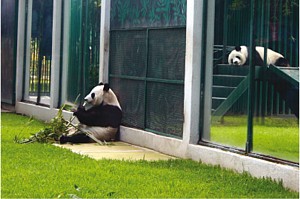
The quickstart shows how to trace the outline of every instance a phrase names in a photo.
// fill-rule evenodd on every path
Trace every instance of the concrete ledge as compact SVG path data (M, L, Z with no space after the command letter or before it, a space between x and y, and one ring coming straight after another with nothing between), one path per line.
M247 172L251 175L258 178L268 177L279 182L282 181L284 187L299 192L299 168L291 166L279 164L263 160L218 149L204 146L186 143L179 139L165 137L141 130L122 126L120 130L121 131L120 140L140 146L145 147L173 156L184 158L189 158L196 161L200 161L207 164L215 165L219 165L224 168L228 168L240 173Z
M22 102L17 102L15 108L16 113L24 114L30 116L32 116L40 120L49 121L57 115L58 111L58 109L50 108L43 106L36 106L38 105ZM63 111L63 114L64 118L68 120L68 119L72 117L73 113L72 113L68 111ZM77 120L74 122L78 122Z
M187 150L188 154L188 158L195 160L201 161L208 164L215 165L219 165L222 167L230 169L240 173L245 172L249 173L250 175L258 178L267 177L272 179L278 182L282 181L284 187L288 188L295 191L299 191L299 168L291 166L279 164L255 158L213 148L197 145L189 145Z
M125 142L144 147L152 149L172 156L179 157L183 158L186 157L186 147L183 143L183 141L178 139L162 136L149 132L138 129L121 126L120 129L120 140Z

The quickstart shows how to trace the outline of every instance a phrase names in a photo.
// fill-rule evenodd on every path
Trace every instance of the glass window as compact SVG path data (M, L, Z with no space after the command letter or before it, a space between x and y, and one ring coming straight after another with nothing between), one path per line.
M256 1L233 0L229 1L215 0L214 28L213 75L211 118L211 126L209 134L202 137L202 141L239 150L243 153L250 152L250 155L256 155L267 158L270 156L281 159L298 163L299 147L299 74L299 14L299 1L285 1L281 0L274 3L270 1ZM253 59L254 66L250 70L249 62L251 44L255 45L256 54ZM283 56L289 63L289 67L284 66L278 60ZM248 53L243 53L235 46L241 46ZM253 71L253 80L250 81L249 70ZM232 57L228 59L230 53L235 50ZM245 63L237 65L243 58ZM250 12L253 5L255 13ZM254 90L249 90L251 84ZM251 111L249 105L253 106ZM252 114L253 118L248 116Z
M29 46L29 53L29 61L26 62L30 65L26 67L28 76L26 78L28 87L24 94L26 100L34 102L38 104L42 104L49 105L50 101L50 95L51 73L52 49L52 34L53 12L53 0L32 0L32 5L28 5L30 13L29 13L27 18L28 20L26 23L28 27L31 27L31 30L27 31L26 34L30 33L28 42Z

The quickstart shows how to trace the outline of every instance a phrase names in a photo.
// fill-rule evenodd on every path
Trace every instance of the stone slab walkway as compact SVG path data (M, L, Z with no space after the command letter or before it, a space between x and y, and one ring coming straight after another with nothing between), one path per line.
M63 145L55 144L56 146L64 148L69 149L73 152L76 153L83 155L86 155L90 157L98 160L101 159L105 159L128 160L150 160L148 161L162 160L175 159L175 158L149 149L129 144L129 143L122 142L118 141L119 142L112 142L108 144L110 145L100 145L95 143L83 144L65 144Z

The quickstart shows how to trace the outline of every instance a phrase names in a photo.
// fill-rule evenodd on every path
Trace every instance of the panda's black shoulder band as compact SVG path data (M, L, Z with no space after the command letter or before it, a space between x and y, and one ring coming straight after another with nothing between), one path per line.
M109 89L110 88L108 83L105 83L104 86L103 90L107 92Z
M99 85L104 85L103 82L101 82L97 85L101 86Z
M241 51L241 47L240 46L236 46L235 49L237 51Z

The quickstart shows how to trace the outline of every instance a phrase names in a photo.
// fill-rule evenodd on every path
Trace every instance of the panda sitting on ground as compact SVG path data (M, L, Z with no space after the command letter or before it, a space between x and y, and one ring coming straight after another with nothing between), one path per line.
M228 59L228 63L232 65L239 65L237 66L245 65L249 65L249 48L245 46L236 46L234 50L229 54ZM267 59L266 61L267 65L271 65L289 67L289 60L285 59L283 55L270 49L267 49ZM260 66L264 66L264 47L258 46L257 45L255 49L254 60L254 65Z
M89 94L84 98L85 102L83 106L80 105L77 110L73 113L78 119L80 123L79 128L80 132L75 133L74 135L68 136L60 136L60 143L63 144L68 142L73 143L88 143L93 141L86 133L90 134L97 139L101 141L108 141L115 140L117 132L118 132L122 117L122 110L118 100L116 96L108 84L101 83L93 88Z

